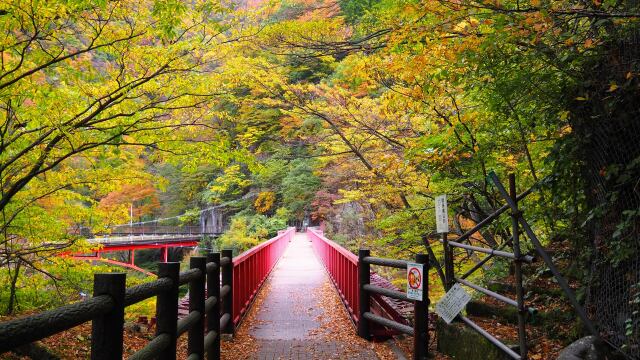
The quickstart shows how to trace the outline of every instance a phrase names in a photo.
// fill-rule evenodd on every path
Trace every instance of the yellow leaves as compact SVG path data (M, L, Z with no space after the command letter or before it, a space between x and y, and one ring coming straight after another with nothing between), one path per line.
M276 198L276 194L270 190L265 192L260 192L254 202L254 206L257 212L264 214L272 208L275 202Z
M234 164L225 168L223 175L216 178L214 184L210 186L209 190L214 193L223 194L237 187L242 188L251 185L251 180L247 179L245 174L242 173L241 169L239 164Z
M619 86L615 83L617 82L612 81L610 84L608 91L609 92L613 92L617 90Z
M564 125L559 131L559 135L563 136L566 135L570 134L572 131L572 129L570 125Z
M466 29L469 25L470 24L466 21L461 21L454 26L454 31L460 33L465 32Z

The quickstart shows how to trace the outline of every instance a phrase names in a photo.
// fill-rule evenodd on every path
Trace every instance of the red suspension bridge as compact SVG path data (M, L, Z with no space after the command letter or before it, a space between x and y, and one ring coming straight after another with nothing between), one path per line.
M369 280L379 288L385 288L388 296L377 295L371 297L371 308L363 311L359 286L359 261L356 256L323 236L321 231L309 229L306 234L296 233L294 228L288 228L271 239L235 257L228 250L205 257L191 257L191 270L177 274L177 263L160 262L158 279L133 288L124 289L124 278L117 280L116 274L96 275L94 294L92 299L21 319L0 324L0 353L43 338L93 319L92 359L122 359L123 319L123 308L150 297L157 297L157 325L156 338L132 358L154 358L153 354L165 354L161 358L176 359L175 339L185 332L189 334L189 353L203 359L206 352L212 360L220 358L220 334L233 334L276 265L278 269L272 276L275 284L282 280L299 291L297 296L289 296L276 289L271 289L275 302L290 301L286 308L300 306L300 297L306 296L311 306L317 307L319 299L312 291L307 291L305 287L318 287L320 283L308 277L309 271L330 278L348 312L354 327L365 322L370 324L370 332L364 335L368 339L372 336L386 336L402 332L413 334L414 330L406 316L413 307L411 303L394 300L390 297L403 298L398 289L382 278L372 273ZM101 252L184 246L195 246L201 234L174 234L113 236L108 239L92 240L101 246L94 256L97 260ZM286 358L302 358L291 352L297 347L277 346L281 354L271 353L274 341L303 341L311 345L310 331L290 332L291 340L280 339L281 334L287 334L286 328L305 322L294 312L282 308L277 317L282 320L271 321L272 327L256 334L261 343L256 359L266 354ZM189 284L189 313L178 320L179 299L170 287L176 288L183 284ZM371 314L372 319L388 319L387 327L363 318L363 314ZM339 351L335 345L327 351ZM106 334L102 326L110 328ZM299 264L303 268L291 269ZM191 340L199 338L205 341Z
M160 248L162 256L156 280L131 288L125 288L126 274L95 274L93 298L42 313L0 324L0 354L77 326L92 320L91 359L122 359L124 308L155 296L157 324L155 337L142 349L132 355L132 359L176 359L176 341L182 334L188 333L188 359L195 359L220 359L220 334L233 335L268 279L267 295L257 316L260 326L252 329L252 338L257 341L256 359L269 358L336 358L351 358L342 352L348 344L335 344L333 331L347 331L328 324L323 330L331 335L320 343L311 335L323 329L317 325L319 319L330 317L334 310L318 311L324 298L331 296L323 286L323 279L330 280L353 326L349 331L366 340L397 334L411 335L414 344L413 359L427 359L429 347L429 276L424 276L420 283L424 285L424 294L409 296L370 269L372 265L404 270L422 268L425 275L429 273L428 255L418 253L413 261L373 257L367 249L360 249L358 256L323 236L322 231L310 228L306 233L296 233L295 227L281 231L277 236L235 257L230 250L190 258L190 270L179 273L180 263L168 262L168 249L172 247L195 247L202 237L216 235L205 227L195 228L156 227L151 229L141 227L135 231L112 231L110 236L92 238L88 241L97 247L89 254L65 254L83 260L114 261L100 257L102 253L114 251L130 251L130 262L117 264L143 271L135 266L134 250ZM493 173L493 180L507 203L454 241L443 234L445 288L463 285L518 309L519 348L510 347L469 318L454 310L452 316L485 339L503 354L513 359L526 359L528 354L525 321L525 313L535 314L536 309L525 307L522 295L522 278L516 281L516 299L502 295L465 279L494 256L516 261L515 270L518 274L521 264L535 261L533 256L519 253L518 241L521 227L534 245L538 254L549 268L578 316L591 325L572 292L518 208L518 201L529 193L515 194L515 177L511 176L509 194ZM511 208L513 253L504 251L505 247L494 249L468 245L462 242ZM451 253L455 248L486 254L482 261L462 275L456 276ZM179 318L179 286L189 285L188 310L184 317ZM358 346L356 358L376 358L365 346Z

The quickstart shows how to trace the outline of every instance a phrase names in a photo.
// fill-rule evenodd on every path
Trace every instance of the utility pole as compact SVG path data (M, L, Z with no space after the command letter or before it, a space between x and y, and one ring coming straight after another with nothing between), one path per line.
M132 239L133 229L133 201L130 205L130 235L129 233L130 240Z

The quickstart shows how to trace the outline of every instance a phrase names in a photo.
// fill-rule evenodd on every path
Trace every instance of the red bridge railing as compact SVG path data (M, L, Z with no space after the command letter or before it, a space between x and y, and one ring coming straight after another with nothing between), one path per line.
M357 324L359 311L358 270L358 257L354 254L339 245L323 236L322 231L310 228L307 228L307 234L312 243L314 250L326 269L353 321Z
M282 231L275 237L237 256L233 260L233 321L236 326L245 314L261 286L266 279L273 268L284 252L289 242L293 239L296 229L292 227Z
M359 284L358 280L359 262L358 256L334 242L325 237L322 231L312 228L307 228L307 234L316 254L323 264L340 296L343 303L355 325L359 323ZM399 323L409 325L407 314L412 313L413 307L411 303L394 299L373 293L370 297L370 308L373 313L393 320ZM400 290L384 278L371 271L370 280L371 284L394 291ZM374 337L382 338L399 333L395 330L373 323L370 330Z

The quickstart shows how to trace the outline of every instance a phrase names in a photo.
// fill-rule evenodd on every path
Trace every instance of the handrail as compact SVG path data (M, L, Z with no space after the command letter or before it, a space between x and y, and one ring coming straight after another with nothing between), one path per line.
M232 326L237 326L255 298L259 290L270 273L284 252L289 242L293 239L296 229L291 227L283 231L273 238L250 249L233 258L232 300L233 306Z
M358 324L358 336L370 341L372 337L371 325L378 324L405 334L413 336L414 349L413 360L422 360L428 358L429 353L428 312L429 301L428 294L428 276L423 276L429 272L428 256L424 254L416 254L415 262L423 265L422 293L418 296L410 299L408 294L376 286L370 284L371 264L397 268L407 268L409 261L372 257L368 249L360 249L358 256L360 266L359 269L358 284L360 304L359 308L361 320ZM370 308L371 300L371 294L377 294L414 303L414 312L413 327L404 324L372 313Z
M179 273L179 263L160 263L157 280L129 288L125 287L126 273L94 274L94 298L22 318L0 323L0 353L19 347L69 329L91 320L93 320L91 354L100 354L99 359L122 359L124 308L152 297L157 297L156 307L157 319L156 335L143 349L132 355L132 359L149 359L160 355L160 359L175 359L176 338L187 331L189 335L189 358L203 358L206 352L211 359L220 359L220 333L233 333L234 327L240 320L271 270L275 265L295 233L295 228L290 228L270 240L232 259L231 250L224 250L222 256L218 253L192 257L189 271ZM189 315L181 320L177 320L178 296L179 286L189 283ZM205 282L209 292L205 296Z
M11 320L0 324L0 354L13 348L21 346L69 329L86 322L97 316L102 315L110 311L116 305L111 297L107 295L102 295L84 301L71 304L37 314L31 315L23 318Z
M326 243L348 259L350 261L355 264L359 263L358 262L358 257L343 247L331 240L327 238L323 235L322 231L309 227L307 229L307 233L311 233L312 235Z
M240 263L255 253L272 244L273 243L286 237L288 240L290 236L295 233L295 228L290 227L273 238L251 248L247 250L233 258L234 264Z
M334 242L324 237L321 231L311 228L307 228L307 234L312 243L312 246L316 254L321 261L340 296L341 300L345 306L353 323L357 324L359 320L358 268L358 257Z

